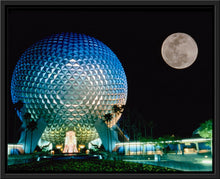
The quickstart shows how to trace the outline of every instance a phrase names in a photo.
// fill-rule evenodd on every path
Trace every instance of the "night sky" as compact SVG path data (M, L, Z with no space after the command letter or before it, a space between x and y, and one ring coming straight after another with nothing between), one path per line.
M213 13L212 9L206 8L155 8L151 7L133 8L89 8L85 9L79 8L68 8L58 9L38 8L10 8L8 12L7 23L7 35L6 39L7 43L7 91L7 124L8 142L16 143L19 138L19 132L17 132L21 123L16 116L12 106L10 90L11 77L14 68L20 56L29 46L47 36L55 33L66 32L72 32L83 33L98 39L110 47L120 60L124 68L127 77L128 85L128 98L126 106L131 121L140 120L153 121L156 126L153 129L153 137L159 137L165 135L173 135L186 138L191 136L193 131L203 122L214 117L214 84L213 27ZM188 34L193 37L198 46L198 57L194 64L188 68L180 70L174 69L168 66L163 60L161 54L161 45L166 37L175 32L183 32ZM122 119L126 121L127 114L123 114ZM147 134L150 134L148 129Z

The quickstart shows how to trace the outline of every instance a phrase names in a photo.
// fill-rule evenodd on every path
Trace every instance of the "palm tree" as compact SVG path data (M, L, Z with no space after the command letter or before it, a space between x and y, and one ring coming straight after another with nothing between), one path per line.
M122 113L125 107L125 105L114 105L112 109L113 109L113 112L119 114L117 113Z
M14 108L16 112L15 113L15 120L16 118L16 113L18 110L19 114L24 104L20 99L19 101L14 104L13 103L13 108ZM14 130L15 132L16 130L16 126L13 127L15 127ZM22 127L18 130L20 131L22 128Z
M31 118L31 114L29 113L25 113L23 117L26 128L25 129L25 141L24 152L26 148L27 131L27 126L29 125L27 125Z
M210 119L201 124L199 128L197 130L199 131L197 132L201 137L211 139L209 143L208 144L211 148L211 155L212 153L212 148L213 132L213 121L214 120Z
M14 104L13 106L16 111L17 111L18 109L19 113L24 104L20 99L19 101Z
M111 113L108 113L104 115L104 120L107 124L107 130L108 144L108 149L109 147L109 141L110 143L109 137L112 137L110 136L109 135L110 131L109 130L109 123L112 119L113 117Z
M31 120L27 126L28 129L31 130L31 138L30 151L31 153L32 145L32 138L33 132L37 127L37 122L35 120Z
M26 125L26 127L29 123L31 119L31 114L27 112L26 112L23 117L24 121Z
M147 125L150 129L151 133L151 138L153 138L153 129L155 126L154 122L152 120L148 122Z
M107 123L108 123L112 120L112 116L113 117L111 113L108 113L104 115L104 118Z

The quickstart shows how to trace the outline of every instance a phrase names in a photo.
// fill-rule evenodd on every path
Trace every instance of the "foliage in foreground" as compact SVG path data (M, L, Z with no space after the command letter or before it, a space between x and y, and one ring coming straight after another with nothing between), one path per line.
M84 173L82 172L116 172L114 173L123 172L140 172L144 173L157 172L177 172L177 170L164 167L160 167L156 166L137 163L127 162L122 161L100 160L96 160L91 160L47 160L25 164L15 165L8 166L8 172L69 172L73 173L78 172Z
M199 130L198 128L198 133L201 137L205 138L209 138L212 139L213 125L213 123L211 119L207 121L206 121L200 125Z

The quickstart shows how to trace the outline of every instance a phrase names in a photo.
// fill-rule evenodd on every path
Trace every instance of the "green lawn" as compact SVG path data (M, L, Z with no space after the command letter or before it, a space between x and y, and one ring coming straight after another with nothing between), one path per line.
M13 172L17 173L22 172L28 173L26 172L43 172L54 173L65 172L74 173L81 172L79 173L96 172L111 172L115 173L122 172L128 172L132 173L134 172L147 173L158 172L156 173L175 172L179 172L179 171L172 169L161 167L156 166L137 163L127 162L122 161L102 160L95 159L91 160L74 160L68 159L70 160L47 160L25 164L14 165L8 166L8 172Z

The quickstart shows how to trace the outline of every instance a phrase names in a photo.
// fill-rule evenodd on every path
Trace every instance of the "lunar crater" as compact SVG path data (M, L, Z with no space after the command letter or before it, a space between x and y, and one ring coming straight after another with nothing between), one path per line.
M170 66L177 69L182 69L190 66L193 64L197 57L198 52L198 48L196 43L192 37L187 34L183 33L174 33L176 34L172 34L165 39L162 45L162 49L161 50L162 56L165 62Z

